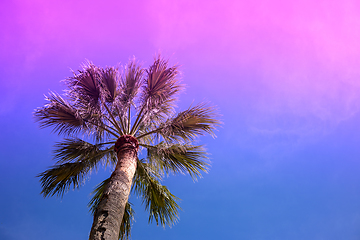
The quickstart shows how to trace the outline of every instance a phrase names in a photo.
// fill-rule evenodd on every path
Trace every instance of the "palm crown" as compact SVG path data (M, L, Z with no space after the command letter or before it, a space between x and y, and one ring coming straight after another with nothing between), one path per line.
M208 168L207 154L202 146L194 145L193 141L198 135L211 134L219 123L214 108L206 104L198 104L176 114L174 110L176 97L183 88L178 79L179 73L177 66L168 67L168 62L161 57L157 57L152 65L146 69L141 68L133 59L124 68L121 73L118 68L111 67L101 68L88 62L77 72L71 77L65 80L68 89L63 96L51 91L46 98L47 104L40 108L36 109L34 114L41 127L52 127L54 132L64 136L63 140L55 145L54 158L57 161L55 165L39 175L42 187L42 193L45 197L56 195L61 196L70 189L77 188L81 186L85 178L95 169L102 165L109 165L114 168L118 161L115 144L121 136L130 136L136 139L141 149L147 152L137 156L136 170L132 181L132 193L141 197L146 208L149 212L149 221L155 220L158 225L171 225L177 221L179 206L177 202L178 198L171 194L167 187L161 184L162 178L170 174L186 173L195 179ZM119 238L125 239L129 238L133 211L131 204L127 201L121 223ZM95 188L93 197L89 204L90 209L95 212L110 179L106 179Z

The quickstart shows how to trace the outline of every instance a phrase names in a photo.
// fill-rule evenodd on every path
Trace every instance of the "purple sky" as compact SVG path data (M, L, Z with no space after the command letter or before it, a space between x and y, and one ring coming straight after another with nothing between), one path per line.
M65 86L59 81L67 77L87 59L102 67L125 62L133 55L147 67L157 52L181 65L183 83L187 84L187 91L180 96L179 108L184 109L193 102L209 101L218 106L224 124L217 133L218 138L203 137L200 142L206 145L211 154L212 170L196 183L186 176L170 177L166 182L174 194L182 198L180 222L169 230L147 224L147 218L138 199L132 199L136 207L136 221L133 227L133 240L151 237L159 239L331 239L360 239L360 33L360 1L311 1L307 0L201 1L83 1L3 0L0 4L0 119L3 129L0 135L0 203L3 209L0 213L0 239L8 240L55 239L86 239L91 226L91 217L86 207L92 187L109 175L109 170L96 172L81 190L70 192L61 199L54 198L44 199L40 196L40 184L35 176L52 164L51 157L52 144L59 139L48 130L40 130L32 117L33 110L44 104L44 95L50 90L61 92Z

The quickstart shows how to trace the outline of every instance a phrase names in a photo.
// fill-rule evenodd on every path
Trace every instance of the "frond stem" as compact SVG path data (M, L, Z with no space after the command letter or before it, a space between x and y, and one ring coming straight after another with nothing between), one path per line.
M107 116L103 116L113 125L114 125L113 121L109 118ZM118 130L110 126L107 126L107 127L115 132L119 131Z
M117 105L116 108L116 109L118 113L120 121L121 126L124 131L125 129L124 123L122 117L120 113L120 111Z
M112 118L113 121L114 122L110 121L119 132L121 136L122 135L124 134L123 132L117 123L116 120L107 106L105 102L103 104L111 118Z
M146 136L157 132L163 129L163 127L159 128L158 128L154 130L141 135L135 138L140 139Z
M142 120L143 119L143 115L142 117L141 115L145 108L145 103L137 116L136 120L135 121L133 126L132 127L131 132L130 130L130 135L135 135L136 129L137 131L138 126ZM141 116L141 121L140 119Z
M100 152L94 155L92 155L92 158L96 158L96 157L108 152L109 152L114 149L114 146L111 147L107 149L103 150L103 152ZM59 161L56 162L61 164L63 163L66 163L66 161L64 161L59 160ZM105 144L109 144L113 142L109 142L107 143L102 143ZM79 160L81 161L75 161L78 162L83 162L83 160ZM71 162L69 161L67 161L67 162ZM115 143L114 141L113 143Z
M146 169L145 171L145 169L142 162L138 159L137 162L137 164L141 164L139 165L143 167L141 168L143 168L146 175L150 180L152 178L148 172Z
M140 146L147 148L154 148L155 150L156 147L150 145L139 143L139 147Z
M128 110L128 120L127 133L130 133L131 117L131 105L130 103Z
M114 144L117 142L115 141L112 141L108 142L99 143L96 145L103 145L110 144Z
M119 136L115 133L109 130L108 128L100 126L92 122L87 120L88 123L89 121L89 123L94 125L106 131L112 135L117 138L119 138Z

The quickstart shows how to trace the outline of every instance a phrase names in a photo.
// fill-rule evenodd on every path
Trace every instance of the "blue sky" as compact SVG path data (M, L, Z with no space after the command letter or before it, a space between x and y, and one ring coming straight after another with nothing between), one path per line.
M211 155L212 166L208 174L194 183L189 176L171 176L164 182L181 200L180 222L173 227L164 229L147 223L147 215L138 199L132 197L137 217L132 230L132 239L156 238L161 239L246 239L252 240L291 239L360 239L360 72L359 67L360 5L355 1L262 1L163 1L157 0L125 2L107 0L101 3L94 1L82 1L4 0L0 4L0 121L3 128L0 135L0 188L1 192L0 239L8 240L55 239L86 239L90 230L92 219L87 207L93 187L111 174L109 169L94 172L81 189L69 192L62 198L42 198L39 181L35 176L53 164L51 152L53 144L60 139L48 129L40 129L32 116L34 109L44 104L44 95L51 90L61 93L65 86L60 81L67 77L87 59L100 66L109 66L127 62L133 55L147 67L157 52L169 58L171 63L181 64L182 80L188 89L180 95L179 109L183 109L194 102L209 101L218 107L224 125L218 129L216 138L202 137L198 142L205 145Z

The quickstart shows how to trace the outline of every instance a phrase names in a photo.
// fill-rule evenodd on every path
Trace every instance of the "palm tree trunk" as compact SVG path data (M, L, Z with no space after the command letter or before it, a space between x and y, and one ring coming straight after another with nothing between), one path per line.
M119 236L120 226L122 222L124 212L131 188L132 180L135 173L137 162L138 141L134 137L127 135L122 135L117 141L115 145L115 150L117 153L118 161L115 169L111 176L102 196L94 215L94 219L89 238L91 240L118 240Z

